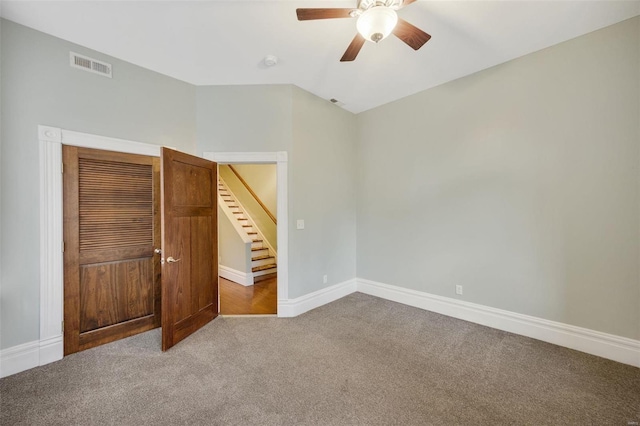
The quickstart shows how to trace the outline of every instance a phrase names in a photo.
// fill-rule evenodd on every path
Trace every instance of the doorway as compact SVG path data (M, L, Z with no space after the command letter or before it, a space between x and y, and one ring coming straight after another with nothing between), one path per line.
M219 164L219 263L220 314L233 315L277 314L277 265L278 261L277 244L277 167L276 163Z
M277 184L276 182L277 200L277 251L278 255L277 268L277 317L288 317L295 316L288 299L289 295L289 286L288 273L289 269L288 258L288 238L289 230L288 207L288 155L287 151L271 152L208 152L204 151L202 156L221 165L229 164L233 165L240 164L276 164Z

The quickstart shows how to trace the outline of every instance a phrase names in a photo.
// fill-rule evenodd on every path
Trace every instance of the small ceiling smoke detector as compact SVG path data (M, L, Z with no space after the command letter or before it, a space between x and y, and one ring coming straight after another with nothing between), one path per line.
M345 105L344 103L334 98L331 98L330 101L331 102L336 105L341 107Z
M263 60L264 64L268 67L272 67L276 65L278 62L278 57L277 57L273 55L267 55Z

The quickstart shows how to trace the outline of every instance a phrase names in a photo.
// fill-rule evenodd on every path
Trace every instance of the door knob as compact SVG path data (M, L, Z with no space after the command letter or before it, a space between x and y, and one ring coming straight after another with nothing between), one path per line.
M175 259L171 256L170 256L165 260L169 263L174 263L179 261L182 259Z
M154 253L159 254L163 253L161 252L163 251L159 248L155 248L157 249L154 249Z

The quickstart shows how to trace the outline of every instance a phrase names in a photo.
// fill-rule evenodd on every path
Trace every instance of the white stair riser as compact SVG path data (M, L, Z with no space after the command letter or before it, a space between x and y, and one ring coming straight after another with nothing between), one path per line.
M273 258L269 258L265 259L257 260L252 260L252 267L254 267L275 263L275 259Z
M252 251L252 257L267 255L269 254L269 252L268 248L263 248L263 249L255 251Z
M252 242L252 243L251 247L254 248L263 248L263 242Z
M258 277L264 275L275 273L277 273L277 268L273 268L271 269L255 272L253 274L254 277Z

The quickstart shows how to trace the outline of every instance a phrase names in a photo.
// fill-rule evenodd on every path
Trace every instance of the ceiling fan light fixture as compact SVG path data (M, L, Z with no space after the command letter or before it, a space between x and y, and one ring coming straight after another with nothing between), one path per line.
M377 43L391 34L398 21L398 17L396 11L386 6L375 6L365 11L359 16L356 24L358 32L367 40Z

